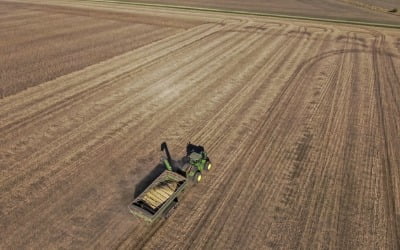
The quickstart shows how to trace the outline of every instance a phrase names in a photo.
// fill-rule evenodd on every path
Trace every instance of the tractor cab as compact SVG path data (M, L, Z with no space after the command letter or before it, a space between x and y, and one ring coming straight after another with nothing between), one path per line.
M196 145L192 144L189 142L186 149L188 157L192 152L194 152L200 154L204 153L205 152L204 147L200 146L201 145Z
M204 147L195 145L190 143L188 143L187 148L187 156L191 165L194 166L201 172L204 170L208 170L211 168L211 164L206 152L204 151Z
M200 153L192 152L189 156L190 162L195 162L199 161L203 158L201 154Z

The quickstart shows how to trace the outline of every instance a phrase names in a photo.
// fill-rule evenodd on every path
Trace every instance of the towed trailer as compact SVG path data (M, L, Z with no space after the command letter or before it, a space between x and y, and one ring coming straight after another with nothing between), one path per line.
M187 146L187 155L176 161L171 158L166 142L161 144L161 150L166 152L167 158L162 159L162 163L165 168L164 172L155 179L139 196L134 199L128 207L131 213L151 223L163 217L168 217L170 211L178 205L179 198L189 184L189 182L195 183L200 182L203 171L208 171L211 167L211 163L203 147L194 145L189 143Z
M187 184L187 179L181 175L168 170L166 170L158 177L154 180L152 184L145 189L143 193L142 193L129 205L129 209L131 213L145 220L145 221L152 222L162 217L167 217L171 209L175 208L178 202L178 198L182 193L185 189Z

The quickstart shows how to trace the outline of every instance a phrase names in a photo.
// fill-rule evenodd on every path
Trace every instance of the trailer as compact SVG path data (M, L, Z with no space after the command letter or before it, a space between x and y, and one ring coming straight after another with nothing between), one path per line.
M166 170L158 177L153 181L151 185L146 188L143 193L142 193L129 205L129 209L131 213L141 218L150 223L160 218L168 215L171 209L172 209L177 205L179 197L185 189L187 184L187 179L181 175L168 170Z

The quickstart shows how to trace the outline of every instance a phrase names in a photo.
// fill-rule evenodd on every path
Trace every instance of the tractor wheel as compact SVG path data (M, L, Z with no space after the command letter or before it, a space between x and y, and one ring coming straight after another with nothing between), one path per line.
M206 171L210 171L212 166L211 162L209 161L207 161L204 168Z
M194 180L197 184L198 183L201 181L202 177L202 176L201 172L196 172L196 174L194 176Z

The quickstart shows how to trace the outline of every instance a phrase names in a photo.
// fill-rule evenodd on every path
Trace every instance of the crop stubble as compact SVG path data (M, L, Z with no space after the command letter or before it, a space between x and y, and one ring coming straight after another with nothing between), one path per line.
M396 24L400 24L398 13L391 13L387 11L399 7L399 2L395 0L305 0L271 0L267 1L263 0L248 0L244 1L238 0L221 0L217 1L213 0L144 0L140 1L130 0L124 0L130 2L146 2L151 4L155 3L162 4L169 4L181 6L186 6L223 9L260 12L295 15L311 17L317 17L339 19L356 20L372 22L379 22Z
M400 91L399 74L400 56L396 38L400 32L348 26L323 25L258 18L233 18L227 15L219 18L206 16L203 23L183 29L155 42L149 43L121 55L27 89L0 100L0 190L0 208L1 247L20 247L134 248L208 248L259 249L264 247L303 248L326 247L341 248L399 248L399 222L400 207L399 183L400 149ZM159 158L158 146L162 140L167 140L174 155L183 152L183 147L189 140L204 145L212 157L214 168L205 177L203 182L191 190L168 220L148 225L127 213L127 204L132 200L135 186L151 171ZM186 15L177 11L162 14L177 17ZM143 8L131 8L132 14L143 13ZM102 5L96 6L97 11L106 11ZM156 14L161 10L150 10Z
M0 2L0 8L6 10L6 15L0 17L0 98L17 93L27 88L75 71L104 60L169 36L199 23L195 20L183 17L179 19L173 17L165 18L161 15L157 18L146 15L114 12L93 9L89 11L72 7L63 7L15 2Z

